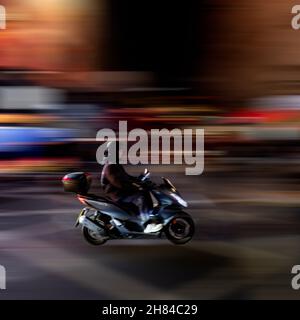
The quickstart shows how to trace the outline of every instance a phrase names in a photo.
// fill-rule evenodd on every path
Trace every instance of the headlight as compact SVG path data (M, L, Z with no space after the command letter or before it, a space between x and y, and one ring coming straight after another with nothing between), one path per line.
M188 205L186 201L182 199L179 195L172 193L171 195L178 203L184 207L187 207Z

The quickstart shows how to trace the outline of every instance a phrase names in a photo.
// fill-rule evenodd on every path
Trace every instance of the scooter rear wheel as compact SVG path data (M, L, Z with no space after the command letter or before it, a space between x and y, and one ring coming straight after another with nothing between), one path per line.
M175 217L167 224L165 228L165 232L167 239L173 243L178 245L187 243L188 242L192 239L195 231L195 227L194 223L192 219L188 217Z
M107 239L102 237L99 234L98 236L95 234L89 229L83 226L82 231L83 236L88 243L94 245L104 245L102 244L106 243Z

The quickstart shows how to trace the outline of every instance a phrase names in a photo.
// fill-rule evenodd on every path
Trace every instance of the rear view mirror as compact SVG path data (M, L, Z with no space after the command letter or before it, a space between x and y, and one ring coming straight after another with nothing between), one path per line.
M142 179L142 181L146 180L149 176L150 175L150 171L147 169L145 169L143 174L142 177L141 181Z

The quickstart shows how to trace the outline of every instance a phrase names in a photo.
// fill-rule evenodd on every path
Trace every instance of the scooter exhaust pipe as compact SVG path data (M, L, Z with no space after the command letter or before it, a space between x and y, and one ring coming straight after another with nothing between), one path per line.
M100 234L103 233L104 230L95 223L90 219L84 215L79 218L79 223L92 231L100 233Z

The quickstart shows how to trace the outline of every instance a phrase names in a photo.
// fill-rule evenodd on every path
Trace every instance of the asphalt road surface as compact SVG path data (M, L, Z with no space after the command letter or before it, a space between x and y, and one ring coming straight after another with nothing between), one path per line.
M20 179L3 180L0 184L0 264L6 268L7 276L7 290L0 290L0 299L183 299L300 299L300 291L293 290L291 286L291 270L293 265L300 264L299 240L300 220L299 210L300 202L298 183L290 178L256 177L231 172L189 178L172 174L170 175L190 204L189 211L195 219L197 230L194 240L183 246L174 246L166 240L116 240L99 247L92 246L85 242L79 229L74 229L74 222L82 206L73 195L63 193L59 182L40 179L25 182Z

